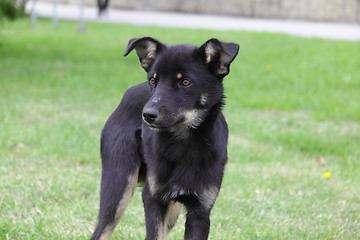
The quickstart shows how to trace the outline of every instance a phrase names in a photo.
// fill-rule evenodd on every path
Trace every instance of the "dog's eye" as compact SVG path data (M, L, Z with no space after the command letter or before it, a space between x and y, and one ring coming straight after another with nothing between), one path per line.
M151 77L149 81L149 83L153 86L157 85L156 84L156 79L152 77Z
M191 83L191 81L187 79L185 79L181 81L181 85L184 86L189 86Z

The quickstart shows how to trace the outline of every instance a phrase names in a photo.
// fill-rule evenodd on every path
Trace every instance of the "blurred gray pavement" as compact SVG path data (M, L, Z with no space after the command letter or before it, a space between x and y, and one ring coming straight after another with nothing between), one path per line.
M355 41L360 41L360 24L315 22L288 20L260 19L208 15L196 14L178 13L137 11L109 9L106 15L100 18L98 16L98 11L96 7L90 7L86 6L83 10L83 14L85 21L111 23L122 23L135 25L152 26L177 27L182 28L194 28L224 30L239 30L263 32L283 33L293 35L307 37L315 37L327 39L333 39ZM58 19L75 20L79 20L80 16L80 5L71 5L57 4L56 13ZM35 5L35 10L37 17L50 18L53 16L54 10L52 3L37 2ZM33 7L32 2L29 2L26 7L26 12L30 13Z

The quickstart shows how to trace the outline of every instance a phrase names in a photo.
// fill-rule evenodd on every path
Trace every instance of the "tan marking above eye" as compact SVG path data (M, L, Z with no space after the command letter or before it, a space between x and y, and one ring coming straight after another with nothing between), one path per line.
M180 73L178 73L177 76L178 79L181 79L182 78L182 74Z
M155 74L154 72L153 78L156 78L157 76L156 72Z

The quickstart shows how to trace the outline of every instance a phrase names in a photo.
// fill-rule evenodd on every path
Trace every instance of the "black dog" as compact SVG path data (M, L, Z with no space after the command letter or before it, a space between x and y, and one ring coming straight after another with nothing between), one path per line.
M210 225L210 213L219 192L227 159L227 148L228 130L226 121L221 111L224 101L223 77L229 73L229 66L238 53L239 45L232 43L225 43L215 39L210 39L200 47L189 45L166 45L150 37L144 37L130 40L124 56L128 55L135 48L141 64L147 73L148 81L128 89L119 105L109 118L102 132L101 143L102 171L100 209L97 227L91 239L108 239L113 231L134 191L138 181L145 180L142 193L146 220L146 240L166 239L169 232L176 222L180 211L181 204L185 205L187 211L185 227L185 239L207 239Z

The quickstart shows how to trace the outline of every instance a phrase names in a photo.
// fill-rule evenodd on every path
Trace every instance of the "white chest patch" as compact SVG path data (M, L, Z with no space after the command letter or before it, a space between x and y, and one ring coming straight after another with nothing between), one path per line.
M185 112L185 122L187 126L191 128L195 128L199 127L203 120L205 114L205 110L193 109L194 110L189 110Z

